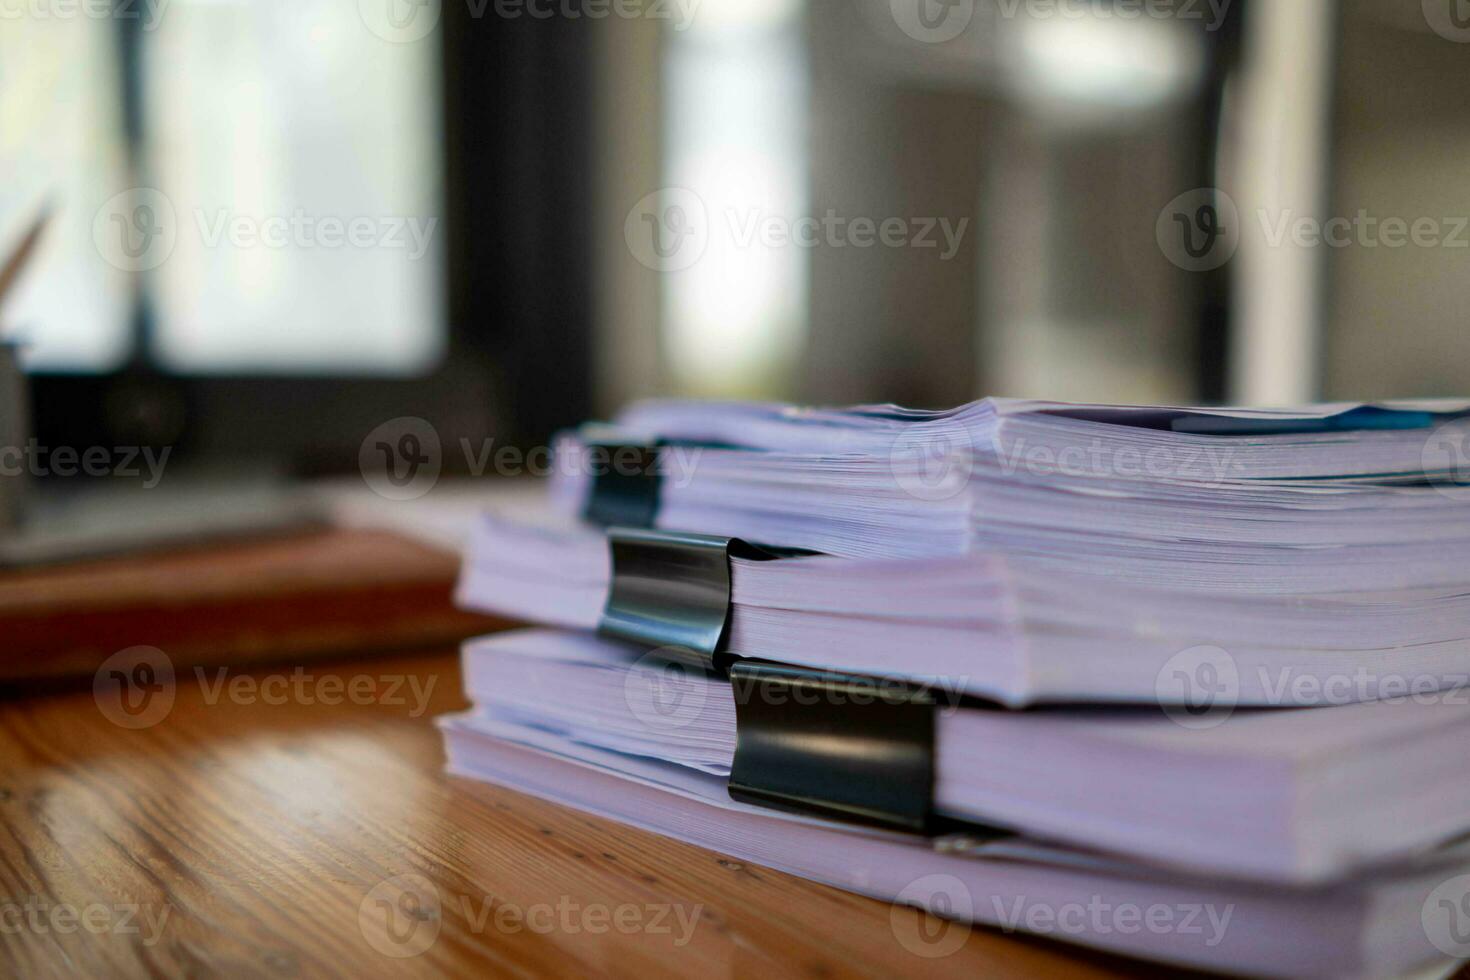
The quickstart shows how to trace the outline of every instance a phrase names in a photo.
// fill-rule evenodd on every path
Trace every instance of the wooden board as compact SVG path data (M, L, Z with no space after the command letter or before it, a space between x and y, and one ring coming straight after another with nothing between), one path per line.
M0 975L438 976L811 977L948 975L994 978L1179 975L1042 941L976 929L949 956L916 956L898 937L918 927L935 936L960 927L486 785L445 776L433 715L462 707L457 657L448 649L438 655L307 665L300 693L274 704L259 699L297 675L289 666L244 672L180 671L167 712L146 728L114 725L90 689L12 699L0 711ZM393 905L402 874L429 883L438 905ZM383 900L404 912L408 925L384 943ZM372 688L375 696L322 704L329 679L333 689Z
M388 532L339 529L204 549L0 573L0 682L24 682L89 675L109 655L137 644L162 648L176 664L227 664L432 646L498 628L503 622L455 610L450 599L458 564L455 556Z

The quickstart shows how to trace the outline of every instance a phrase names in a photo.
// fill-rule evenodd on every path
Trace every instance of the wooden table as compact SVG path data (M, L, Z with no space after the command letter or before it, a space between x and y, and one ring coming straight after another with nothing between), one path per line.
M271 975L413 975L814 976L943 974L993 977L1137 975L1143 966L977 928L954 955L926 960L905 950L896 930L955 926L490 786L445 776L434 715L463 707L457 659L449 650L414 656L236 669L179 669L166 714L150 701L136 715L119 715L108 686L9 698L0 705L0 972L11 976L186 974Z
M0 570L0 686L76 677L89 678L106 658L127 646L145 644L161 648L179 665L296 661L333 654L394 651L443 644L505 624L456 609L450 599L459 564L455 555L384 530L335 528L140 556L126 556L33 569Z

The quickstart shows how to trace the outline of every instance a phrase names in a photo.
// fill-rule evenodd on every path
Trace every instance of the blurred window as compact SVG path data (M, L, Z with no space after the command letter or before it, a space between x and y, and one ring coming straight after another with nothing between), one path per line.
M787 240L808 208L808 74L803 0L703 0L686 28L667 32L666 201L661 210L662 234L671 242L679 235L681 254L670 255L666 280L664 342L671 374L681 391L697 395L769 397L785 392L802 351L807 317L808 249Z
M79 18L0 23L0 158L6 162L0 192L0 249L7 251L38 209L48 202L55 210L40 248L5 308L6 336L24 342L28 365L40 369L110 370L128 355L131 290L127 274L102 262L93 243L93 217L111 195L126 184L126 156L116 92L119 70L113 25L108 21Z
M79 17L29 23L0 37L0 70L23 75L34 97L0 85L0 131L26 187L2 190L7 223L21 195L50 192L61 210L55 235L10 318L29 332L31 368L96 372L112 368L142 345L141 359L180 374L419 374L435 366L446 344L439 106L439 34L387 36L361 16L358 4L336 0L174 2L128 6L141 19ZM36 118L40 106L65 105L61 118ZM129 114L137 120L131 147L124 135Z

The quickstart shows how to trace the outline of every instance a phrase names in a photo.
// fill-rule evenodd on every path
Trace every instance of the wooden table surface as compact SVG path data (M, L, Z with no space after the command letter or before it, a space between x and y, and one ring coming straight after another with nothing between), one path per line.
M164 649L180 665L283 661L430 647L491 630L497 621L456 609L449 598L460 566L456 555L383 530L334 528L138 556L130 555L37 568L0 570L0 685L70 677L90 677L107 657L130 645L144 643Z
M255 976L487 974L521 976L965 975L999 977L1138 975L1146 967L1049 943L976 928L952 956L920 958L900 941L912 931L964 928L588 816L503 789L446 776L434 715L463 707L457 658L443 653L256 669L179 668L172 688L154 684L151 701L118 702L119 689L104 677L96 686L0 701L0 971L9 976L170 974Z

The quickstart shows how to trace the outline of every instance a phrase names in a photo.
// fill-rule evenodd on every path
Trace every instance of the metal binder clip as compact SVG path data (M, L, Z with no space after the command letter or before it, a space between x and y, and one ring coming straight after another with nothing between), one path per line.
M659 506L661 478L658 447L653 444L640 444L604 439L591 439L586 443L588 451L597 455L592 484L584 507L583 518L599 526L653 527Z
M718 655L722 653L728 629L731 581L730 556L767 560L781 555L734 538L688 533L616 527L607 531L612 561L612 582L598 630L600 634L662 648L670 658L719 671Z
M931 688L908 682L752 660L740 660L728 667L737 716L737 745L727 788L732 799L763 807L936 838L933 847L960 850L1013 835L1008 830L937 814L935 806L935 732L939 698Z
M933 809L935 698L932 692L912 684L743 659L729 668L737 715L737 746L728 785L732 799L767 807L927 835L935 825Z

